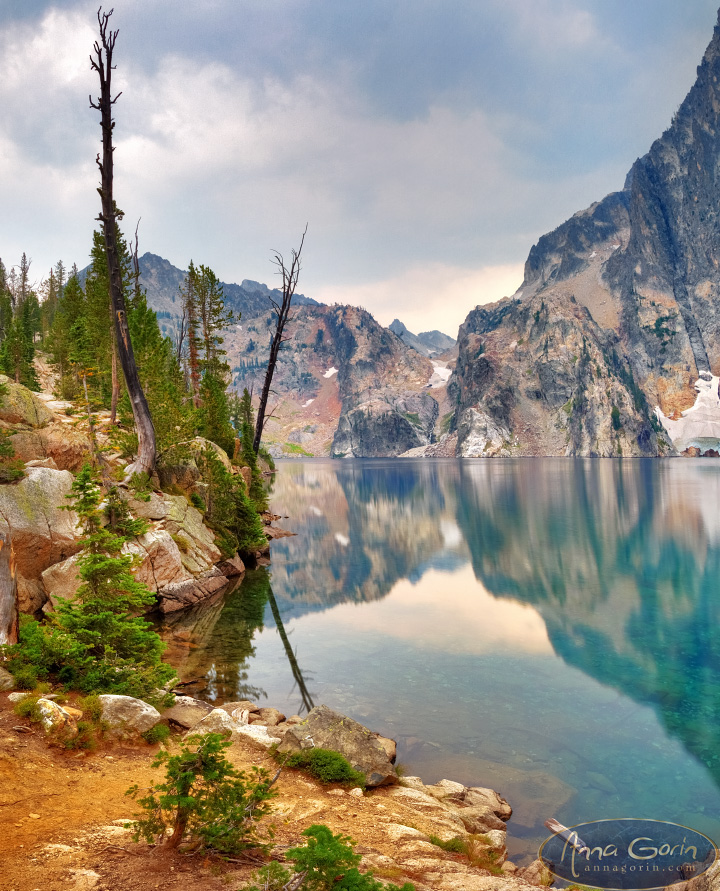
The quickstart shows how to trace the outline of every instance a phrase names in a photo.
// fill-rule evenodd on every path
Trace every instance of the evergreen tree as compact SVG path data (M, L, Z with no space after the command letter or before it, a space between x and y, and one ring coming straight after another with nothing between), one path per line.
M164 450L175 442L191 437L195 431L197 420L190 396L186 391L184 377L171 340L161 335L155 312L148 307L146 293L137 287L128 305L128 321L140 378L153 419L159 449ZM125 396L122 406L126 415L129 414L129 402Z
M28 334L29 326L21 305L11 320L0 349L0 368L17 382L22 384L34 390L38 390L39 386L33 365L34 351L33 339Z
M258 464L257 457L253 447L254 427L254 421L251 397L248 389L244 388L242 397L240 399L235 395L236 408L235 417L236 428L239 434L239 450L238 459L241 464L251 469L251 482L248 494L253 504L258 511L266 510L268 506L267 496Z
M145 524L134 521L121 511L118 520L117 493L109 493L106 511L102 510L103 495L89 466L84 465L72 485L73 509L79 516L84 532L83 551L78 561L78 573L82 582L73 601L61 599L51 626L42 625L34 620L26 620L21 626L19 644L6 649L11 670L29 668L41 676L51 676L84 692L117 693L158 700L157 690L175 675L173 669L160 661L164 645L149 623L137 614L150 609L155 597L145 585L135 581L132 575L133 557L121 553L127 539L144 531Z
M71 331L80 318L85 316L85 296L75 270L60 294L57 308L48 340L48 346L60 375L58 390L60 398L69 399L76 398L79 392L81 381L70 359L72 348L72 340Z
M196 285L197 274L194 265L191 259L188 271L180 291L186 324L186 335L188 344L187 351L189 371L188 375L194 404L197 409L200 404L200 395L199 318Z
M93 243L91 251L91 266L88 272L85 284L86 306L85 311L88 329L92 337L95 360L94 364L98 370L92 388L95 399L107 408L111 407L113 388L113 355L114 347L109 277L104 238L102 232L96 230L93 234ZM127 305L132 291L132 266L130 252L125 239L116 224L116 230L123 295ZM117 218L122 219L122 212L116 209Z

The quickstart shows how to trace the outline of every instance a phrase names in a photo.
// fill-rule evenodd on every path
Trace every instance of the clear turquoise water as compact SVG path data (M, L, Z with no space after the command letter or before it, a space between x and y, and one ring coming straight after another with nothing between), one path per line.
M240 586L214 607L176 618L168 633L184 677L203 678L197 688L210 700L250 696L293 714L323 702L398 740L398 760L429 783L445 777L497 789L514 807L508 846L517 861L533 856L546 832L541 824L551 816L567 824L628 815L683 823L720 840L720 461L555 459L463 461L437 459L281 462L272 497L273 510L290 517L281 524L299 534L272 543L272 567L251 572Z

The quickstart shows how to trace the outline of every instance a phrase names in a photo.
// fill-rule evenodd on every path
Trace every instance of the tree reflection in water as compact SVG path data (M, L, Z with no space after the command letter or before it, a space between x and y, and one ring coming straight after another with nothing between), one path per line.
M264 690L248 683L250 660L256 655L253 640L256 634L263 631L265 607L269 603L274 621L281 639L301 701L298 713L308 712L313 706L313 699L284 625L280 611L272 590L269 572L264 567L246 572L245 578L210 602L164 616L158 629L167 645L166 658L177 670L182 691L210 701L221 702L246 699L257 702L268 697Z

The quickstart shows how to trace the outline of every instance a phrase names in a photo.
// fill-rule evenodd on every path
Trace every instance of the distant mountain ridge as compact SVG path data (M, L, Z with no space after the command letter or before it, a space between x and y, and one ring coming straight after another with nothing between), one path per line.
M167 260L147 251L139 260L141 285L147 292L149 305L158 313L159 319L172 319L181 317L182 309L179 298L179 289L185 278L187 272L176 267ZM268 297L283 298L279 289L270 289L267 285L247 279L240 284L221 282L226 306L236 313L241 313L243 319L255 318L267 311L269 304ZM318 302L301 294L294 294L293 305L304 305L319 306Z
M388 328L408 345L424 356L433 357L452 349L456 343L454 339L437 330L422 332L417 335L410 332L400 320L395 319Z

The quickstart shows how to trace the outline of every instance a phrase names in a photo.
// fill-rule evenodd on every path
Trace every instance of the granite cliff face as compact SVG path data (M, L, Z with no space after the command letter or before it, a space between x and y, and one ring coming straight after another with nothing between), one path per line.
M393 456L434 441L441 405L445 404L445 387L429 383L437 365L404 343L393 331L382 327L365 309L349 306L300 306L287 330L288 341L283 345L273 381L275 410L264 437L281 454L305 454L362 457ZM274 317L268 312L237 327L226 341L235 387L260 390L265 373Z
M275 455L332 455L338 457L367 457L390 456L433 443L440 433L436 427L441 416L448 422L452 413L444 387L451 372L448 362L456 341L437 331L412 336L400 321L395 326L413 342L380 325L367 310L350 306L326 306L302 295L294 295L292 317L273 380L272 415L265 428L265 438ZM223 284L226 306L241 316L224 334L235 389L247 387L256 394L262 389L275 320L268 297L280 298L279 293L258 282L243 280L242 285ZM182 311L179 291L185 273L157 255L147 253L140 259L141 281L164 334L175 337Z
M458 434L458 454L635 455L668 454L670 441L652 411L657 406L670 418L691 407L696 399L694 384L702 372L720 371L720 220L718 216L720 153L720 29L718 25L698 71L697 79L668 129L632 167L622 191L611 194L540 239L528 256L523 284L513 299L471 312L460 331L458 373L452 389L457 403L453 424Z

